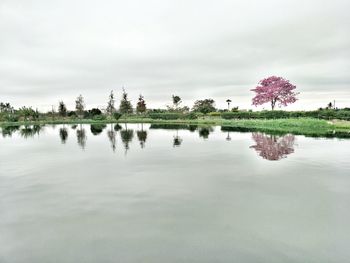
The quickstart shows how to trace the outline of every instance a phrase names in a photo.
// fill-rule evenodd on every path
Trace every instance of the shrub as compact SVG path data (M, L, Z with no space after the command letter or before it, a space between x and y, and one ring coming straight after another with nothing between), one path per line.
M295 118L311 118L328 119L326 120L333 119L350 120L350 112L345 110L318 110L316 111L290 111L292 112L284 111L271 111L249 112L245 111L233 112L226 112L222 113L222 118L227 119L272 119Z
M219 112L210 112L208 115L212 117L221 117L221 114L223 113Z
M173 112L171 113L167 112L169 113L149 113L148 116L149 118L154 119L170 120L185 119L191 119L189 120L197 119L198 117L197 113L192 112L190 113L177 113Z
M115 112L113 113L113 117L115 120L119 120L121 118L122 114L118 112Z
M105 120L106 120L106 116L104 115L95 115L94 117L93 115L93 120L102 120L100 121Z

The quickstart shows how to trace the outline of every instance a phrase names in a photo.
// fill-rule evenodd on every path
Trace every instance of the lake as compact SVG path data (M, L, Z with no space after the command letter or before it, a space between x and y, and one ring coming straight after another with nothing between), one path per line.
M261 262L272 263L291 262L295 263L350 262L350 140L315 138L290 135L272 135L256 132L239 132L219 127L199 127L191 125L109 124L105 125L59 125L7 127L0 130L0 263L103 262Z

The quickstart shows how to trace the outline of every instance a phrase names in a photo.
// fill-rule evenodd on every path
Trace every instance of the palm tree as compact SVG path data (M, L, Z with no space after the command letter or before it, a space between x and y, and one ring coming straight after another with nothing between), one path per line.
M228 105L228 111L230 107L230 103L233 102L229 99L226 100L226 101Z

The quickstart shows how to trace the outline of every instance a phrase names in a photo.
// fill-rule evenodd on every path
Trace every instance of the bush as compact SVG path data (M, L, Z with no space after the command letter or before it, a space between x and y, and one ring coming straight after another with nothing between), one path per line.
M115 112L113 113L113 117L115 120L119 120L121 118L122 114L118 112Z
M77 118L78 117L75 111L69 111L67 115L69 116L67 117Z
M250 112L246 111L230 112L226 112L222 113L222 118L227 119L272 119L295 118L311 118L326 119L328 120L333 119L350 120L350 112L346 110L318 110L316 111L290 111L292 112L284 111L270 111Z
M185 119L191 119L189 120L197 119L198 117L196 113L192 112L190 113L149 113L148 116L149 118L154 119L170 120Z
M221 117L221 114L224 112L220 113L222 112L210 112L208 115L212 117Z
M95 115L94 117L93 115L93 120L98 120L96 121L100 120L103 121L101 120L106 120L106 116L104 115Z

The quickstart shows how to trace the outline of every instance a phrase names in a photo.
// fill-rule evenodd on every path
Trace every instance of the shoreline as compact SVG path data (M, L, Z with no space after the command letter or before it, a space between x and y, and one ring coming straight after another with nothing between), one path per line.
M81 119L67 120L61 119L51 120L31 121L9 122L1 122L0 127L35 125L50 125L69 124L73 125L78 124L88 124L135 123L181 125L190 125L207 126L205 125L221 126L224 131L252 132L256 131L275 134L285 134L289 133L297 135L302 135L310 137L321 137L350 138L350 121L341 121L337 120L329 121L312 118L282 119L237 119L227 120L220 118L213 118L189 120L180 119L176 120L165 120L145 118L122 118L118 120L101 120Z

